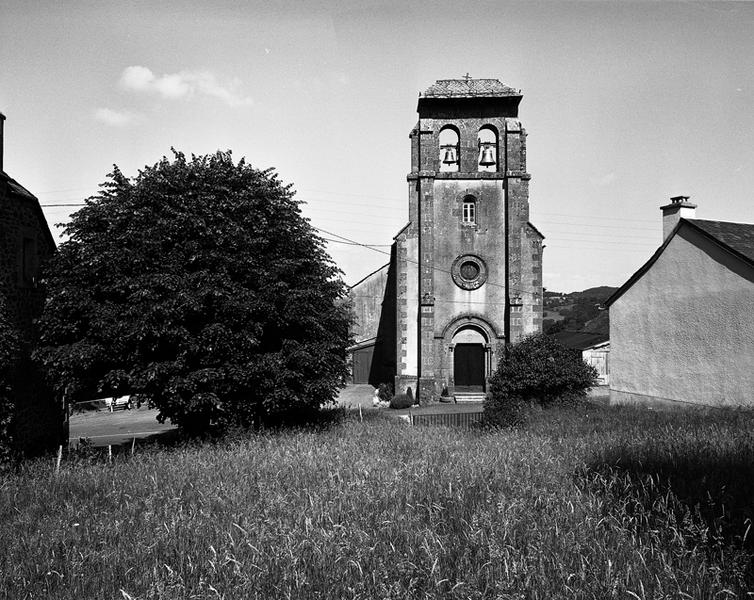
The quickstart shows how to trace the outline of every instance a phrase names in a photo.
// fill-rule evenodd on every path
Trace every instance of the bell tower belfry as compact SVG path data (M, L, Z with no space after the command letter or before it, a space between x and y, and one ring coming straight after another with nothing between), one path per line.
M542 235L529 221L529 174L526 168L526 133L517 116L522 94L494 79L467 78L438 81L419 96L418 105L419 121L411 133L411 171L408 175L409 223L395 237L396 311L396 370L395 381L396 393L411 387L424 404L446 393L460 399L477 397L485 392L487 383L506 344L541 330L542 314Z

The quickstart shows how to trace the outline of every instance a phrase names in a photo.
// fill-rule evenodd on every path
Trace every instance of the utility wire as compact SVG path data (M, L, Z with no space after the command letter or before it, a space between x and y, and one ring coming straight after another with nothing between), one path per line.
M375 202L367 202L349 201L347 204L340 200L321 199L301 200L305 206L314 207L316 203L338 204L341 208L335 210L339 212L346 212L344 206L358 205L361 206L375 206ZM537 218L537 222L546 222L548 217L563 217L573 219L598 220L603 220L612 221L613 217L605 216L557 213L548 213L541 215ZM354 196L399 202L405 202L405 198L401 199L390 197L378 196L345 192L314 190L307 190L313 192L350 197ZM621 217L621 223L628 221L648 223L656 223L656 219L642 219ZM68 204L46 204L42 206L69 206ZM83 206L85 204L80 202L70 206ZM52 192L41 192L40 195ZM363 215L363 210L358 212ZM562 222L560 221L553 221L556 223ZM622 225L620 228L625 229Z
M611 251L605 245L616 245L621 246L624 252L644 252L654 238L632 235L630 240L634 240L638 243L617 241L608 232L603 236L597 233L584 233L578 234L573 231L554 233L550 238L550 243L544 245L551 248L580 249L589 250L595 246L584 246L584 244L596 244L598 248L604 251ZM339 239L322 238L329 242L363 247L390 257L390 253L380 248L389 248L393 244L369 244L357 241L312 225L314 229ZM641 227L633 227L602 225L590 223L566 223L559 220L551 224L556 226L575 227L582 226L591 228L612 229L628 229L645 230ZM548 213L548 216L557 216L575 219L583 218L590 219L608 219L611 217L599 217L591 215L577 215L557 213ZM40 204L45 208L64 208L85 206L84 202L68 203ZM347 192L320 192L347 196L354 195ZM511 288L512 291L522 294L533 294L525 290ZM624 221L651 222L645 219L621 219ZM393 199L385 197L355 194L364 197L387 199ZM437 267L433 269L450 275L450 271ZM503 288L506 286L487 281L488 285ZM354 220L345 220L329 219L336 221L354 224ZM575 242L574 244L560 245L552 242ZM567 234L577 234L579 238L563 237ZM418 261L408 260L418 265ZM311 202L305 204L311 207ZM639 241L646 239L646 243Z
M593 237L597 239L587 239L581 238L577 239L561 237L563 234L550 238L554 241L573 242L582 242L578 245L559 245L551 243L544 245L548 247L554 247L570 249L590 249L595 247L584 247L583 243L593 243L605 251L610 251L610 248L603 248L606 244L622 246L624 252L644 252L644 248L651 245L651 242L633 244L629 242L614 241L613 239L603 240L600 236L586 233L580 235ZM363 243L312 225L316 230L339 239L323 238L325 241L353 246L359 246L389 256L390 252L379 248L389 248L393 244L371 244ZM41 204L40 207L51 208L84 206L84 203L67 203L63 204ZM514 288L509 289L520 294L533 294L533 292ZM505 289L504 285L488 281L488 285ZM450 271L434 266L434 270L451 275ZM408 261L418 265L418 261L407 259ZM638 240L640 236L632 236L632 239ZM587 227L598 227L600 226L588 224ZM339 221L351 223L354 221ZM636 249L626 247L631 246ZM642 239L651 239L647 237Z
M370 245L364 244L332 232L313 226L311 226L315 229L328 235L332 235L352 244L364 247L379 253L389 256L391 256L391 253L381 250ZM538 293L511 287L508 290L521 294L525 294L534 296L538 295ZM488 280L484 284L494 287L505 289L508 287L503 284L496 283ZM432 270L453 276L451 271L435 266ZM406 261L419 266L420 262L406 257ZM354 286L348 286L352 289Z

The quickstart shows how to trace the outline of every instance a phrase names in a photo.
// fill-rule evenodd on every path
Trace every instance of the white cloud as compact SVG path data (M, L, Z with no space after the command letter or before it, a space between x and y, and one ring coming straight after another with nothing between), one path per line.
M95 120L99 121L108 125L116 127L123 127L133 122L138 119L138 115L125 111L119 111L108 108L99 108L95 111L94 116Z
M141 91L148 90L155 78L155 77L151 70L145 67L139 66L129 66L122 73L119 84L125 89L136 90Z
M238 92L241 82L237 79L232 80L229 85L222 85L212 73L207 71L181 71L177 73L157 76L148 68L143 66L129 66L122 73L119 82L121 88L130 91L152 93L167 99L177 99L190 98L196 95L202 95L219 99L229 106L234 107L252 104L251 99L242 95Z

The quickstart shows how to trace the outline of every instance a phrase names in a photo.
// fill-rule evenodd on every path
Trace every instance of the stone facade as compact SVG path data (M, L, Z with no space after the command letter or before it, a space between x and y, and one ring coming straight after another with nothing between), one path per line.
M408 176L409 224L397 234L390 267L395 273L396 288L395 337L395 391L404 391L410 386L423 403L434 401L441 393L483 392L505 344L542 329L542 235L529 222L529 175L526 169L526 133L517 116L521 94L495 80L440 80L419 97L419 121L410 134L412 165ZM358 284L352 291L355 306L363 295Z
M34 453L51 448L64 441L66 434L64 424L64 410L44 385L42 377L30 360L31 348L35 335L35 321L40 315L44 305L45 297L39 281L40 272L46 261L55 251L55 243L37 198L3 171L0 162L0 289L10 322L14 323L21 337L22 351L18 372L14 378L15 413L13 421L13 435L16 445L25 453ZM3 122L4 118L0 113L0 146L2 146Z

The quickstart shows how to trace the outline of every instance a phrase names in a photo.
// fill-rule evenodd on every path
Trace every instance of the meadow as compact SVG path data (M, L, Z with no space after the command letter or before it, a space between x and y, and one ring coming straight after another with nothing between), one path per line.
M109 465L106 455L94 453L65 458L57 476L50 458L31 462L1 477L0 491L0 598L186 599L191 598L493 598L497 599L610 598L745 598L753 583L751 522L754 493L754 414L735 410L659 412L637 408L588 406L540 411L525 428L497 431L415 427L369 412L326 427L234 435L225 440L119 453Z

